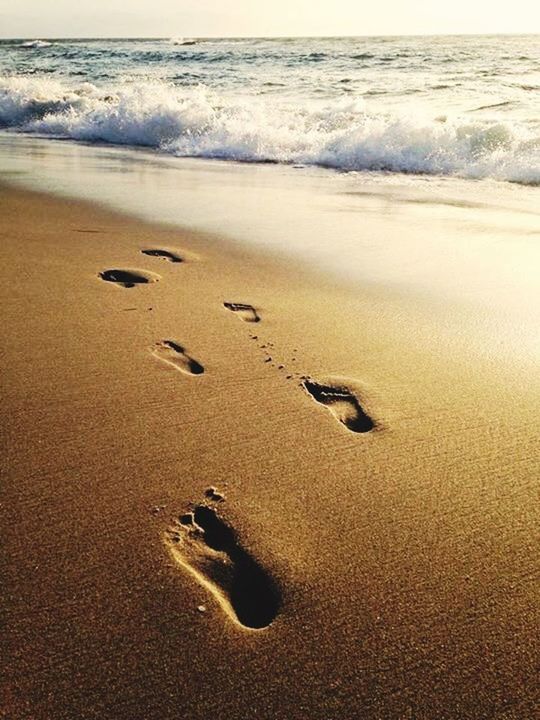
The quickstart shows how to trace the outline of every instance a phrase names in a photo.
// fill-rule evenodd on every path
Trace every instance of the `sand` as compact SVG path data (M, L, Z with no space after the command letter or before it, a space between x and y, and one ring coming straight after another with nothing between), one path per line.
M298 719L420 720L477 718L531 720L537 708L538 546L538 377L529 361L481 352L468 336L452 339L445 310L384 289L347 284L219 238L141 222L92 205L4 187L0 191L3 449L1 504L3 605L1 716L9 720Z

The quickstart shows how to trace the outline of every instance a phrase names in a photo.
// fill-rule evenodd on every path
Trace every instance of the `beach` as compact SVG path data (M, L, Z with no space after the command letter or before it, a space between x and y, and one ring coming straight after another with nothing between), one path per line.
M537 705L535 632L538 624L537 555L538 387L533 284L524 283L517 299L511 284L497 288L498 303L486 304L493 278L477 275L473 300L460 288L461 300L383 282L363 283L291 257L217 233L151 222L96 203L91 182L78 165L92 202L25 189L30 180L10 175L1 190L4 449L2 500L4 602L7 631L2 656L2 713L5 718L256 718L532 718ZM489 257L476 210L464 208L471 245ZM369 228L390 239L391 221L371 213ZM529 278L525 264L516 277Z
M100 33L126 35L142 5L170 38L0 38L0 200L2 409L0 719L17 720L532 720L538 712L540 389L540 229L538 210L540 150L538 35L419 35L327 37L188 37L177 6L166 12L141 1L118 13L107 3ZM346 11L347 32L365 32L375 9L404 33L415 15L411 6L391 14L382 7ZM98 7L91 17L39 8L39 33L55 15L64 35L98 26ZM479 23L457 7L433 9L443 27L496 28L494 11ZM213 15L221 33L240 32L246 13L218 16L202 3L197 12ZM292 10L270 9L292 31ZM323 7L300 16L303 28ZM459 25L447 24L443 10L455 15ZM511 14L533 30L526 13ZM143 34L158 27L140 19ZM336 4L325 18L343 16Z

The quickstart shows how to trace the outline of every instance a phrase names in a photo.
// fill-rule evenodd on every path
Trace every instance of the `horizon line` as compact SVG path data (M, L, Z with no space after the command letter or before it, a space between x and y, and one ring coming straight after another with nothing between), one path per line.
M523 31L515 32L506 31L502 32L469 32L447 33L393 33L385 34L371 33L367 34L323 35L184 35L162 35L140 36L136 35L116 36L76 35L70 36L51 35L19 36L0 36L0 40L14 41L19 40L145 40L170 40L174 39L193 40L262 40L331 39L374 38L423 37L479 37L502 36L540 36L538 32L527 32Z

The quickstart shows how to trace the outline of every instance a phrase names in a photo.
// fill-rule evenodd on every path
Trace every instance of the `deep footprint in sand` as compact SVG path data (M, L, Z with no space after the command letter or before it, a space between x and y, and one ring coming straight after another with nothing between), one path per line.
M152 350L153 354L161 360L171 365L185 374L194 375L200 375L204 373L204 369L203 365L189 355L183 346L171 340L164 340L157 343Z
M231 311L235 313L243 320L247 322L260 322L260 317L255 308L249 304L224 302L224 307Z
M216 598L226 614L245 628L258 630L268 627L278 614L281 600L276 584L267 572L240 545L235 532L217 513L215 509L206 505L198 505L193 512L182 515L175 526L170 529L166 537L174 559Z
M114 283L125 288L132 288L139 284L146 284L156 282L160 280L160 276L156 274L147 271L126 269L109 269L99 273L99 277L105 281Z
M168 250L162 249L142 249L141 253L148 256L157 257L163 260L168 261L172 263L179 263L184 262L182 257L176 253Z
M307 378L303 383L304 387L311 396L319 403L327 407L338 420L353 432L360 433L365 433L375 429L375 423L366 413L361 406L359 400L351 390L344 386L327 384L320 384Z

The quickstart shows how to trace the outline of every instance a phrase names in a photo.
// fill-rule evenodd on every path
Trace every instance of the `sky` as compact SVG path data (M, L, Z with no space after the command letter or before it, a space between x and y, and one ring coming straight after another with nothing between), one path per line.
M540 0L269 0L135 0L93 0L83 4L73 0L0 0L0 37L48 38L53 37L184 37L227 36L306 36L489 33L540 33Z

